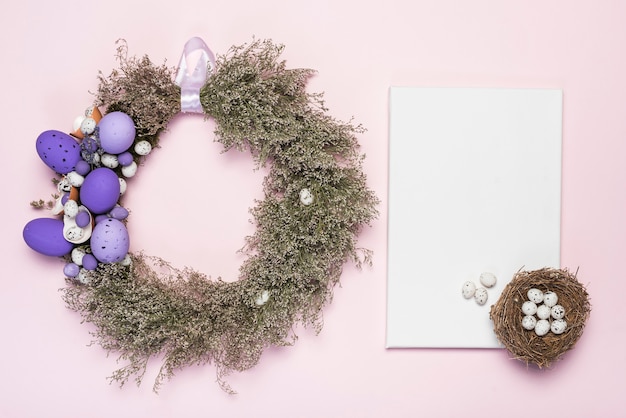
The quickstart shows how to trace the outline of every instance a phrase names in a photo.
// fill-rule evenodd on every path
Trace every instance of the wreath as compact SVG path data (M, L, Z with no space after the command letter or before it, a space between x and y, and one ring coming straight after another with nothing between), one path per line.
M377 216L378 199L367 186L356 137L364 128L351 122L341 122L328 115L321 94L306 93L306 82L315 72L309 69L288 69L279 57L284 47L265 39L234 47L216 59L200 38L192 38L186 45L177 69L153 64L149 58L128 56L127 42L118 40L116 57L120 68L105 76L100 71L95 103L75 122L72 134L48 130L37 137L37 153L54 172L58 191L50 201L32 201L33 207L50 209L55 217L33 219L24 227L23 236L29 246L42 254L61 257L65 260L63 298L68 307L94 326L93 337L106 351L118 353L125 365L109 376L122 387L131 377L140 385L150 358L162 355L162 364L154 383L155 391L180 368L195 364L214 363L219 386L232 392L224 376L256 366L266 347L292 345L297 338L293 330L296 323L321 331L323 307L331 301L333 287L339 282L344 263L351 258L358 266L371 263L371 251L357 247L358 232ZM159 137L172 117L179 113L202 113L216 122L215 137L227 151L233 148L250 153L258 166L270 166L263 184L264 197L250 210L257 230L245 239L245 257L237 281L214 280L190 268L176 269L162 258L129 251L128 210L122 205L127 186L151 151L159 145ZM195 68L187 68L188 56L199 51L201 56Z

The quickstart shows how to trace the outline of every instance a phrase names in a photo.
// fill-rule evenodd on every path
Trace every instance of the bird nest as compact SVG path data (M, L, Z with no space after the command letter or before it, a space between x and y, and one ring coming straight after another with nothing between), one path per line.
M561 269L544 268L532 271L519 271L506 286L497 302L491 307L490 315L497 338L516 359L537 365L539 368L548 367L574 346L580 337L591 309L588 293L582 284L578 282L576 275ZM542 336L537 335L535 331L525 329L522 325L522 320L525 315L522 309L522 305L527 299L528 290L533 289L538 289L545 293L550 291L558 294L558 302L565 310L565 319L567 326L563 334L557 334L550 332Z

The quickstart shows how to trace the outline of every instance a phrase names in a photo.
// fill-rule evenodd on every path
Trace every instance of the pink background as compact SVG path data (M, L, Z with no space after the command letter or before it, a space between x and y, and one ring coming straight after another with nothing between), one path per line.
M623 274L626 153L626 61L624 57L626 3L617 1L369 1L176 1L38 2L13 2L0 16L3 88L0 98L4 134L0 144L7 198L1 210L5 224L1 238L3 266L0 317L2 331L0 417L219 416L330 417L477 416L527 416L538 412L547 417L626 416L624 400L626 287ZM228 378L239 394L229 397L215 383L215 369L211 366L185 368L156 395L150 390L159 362L151 362L142 387L109 385L105 378L117 367L116 357L90 344L89 329L61 301L62 263L33 253L20 239L25 222L40 215L28 207L28 201L51 194L51 172L38 160L33 142L46 129L69 130L75 116L91 103L98 69L107 74L117 65L113 58L116 38L126 38L132 55L148 54L155 62L176 65L185 40L201 35L218 55L257 36L286 44L284 56L290 67L310 67L320 72L310 83L310 91L323 91L333 116L345 120L353 117L369 129L360 138L370 185L382 200L380 219L362 234L360 244L375 251L375 266L359 271L348 264L332 304L325 311L325 326L320 336L301 328L295 347L268 349L257 368ZM548 87L564 90L562 266L575 270L590 292L593 311L582 339L552 370L536 371L509 359L505 350L385 350L386 271L387 96L390 85L435 86ZM131 184L127 205L132 211L130 226L133 249L162 256L180 266L189 265L215 276L233 279L242 260L236 252L251 229L247 209L259 194L262 177L245 154L220 154L209 124L194 116L176 119L162 145Z

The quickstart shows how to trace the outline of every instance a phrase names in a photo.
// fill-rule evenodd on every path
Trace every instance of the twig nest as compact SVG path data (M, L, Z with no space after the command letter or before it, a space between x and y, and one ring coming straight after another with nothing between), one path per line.
M515 358L524 362L536 364L539 368L548 367L555 361L559 360L564 353L572 348L580 337L591 309L587 291L577 280L575 275L565 270L548 268L538 270L518 272L506 286L497 302L491 307L490 317L494 325L494 331L498 339ZM538 320L529 312L533 310L528 301L534 304L543 303L538 309L545 306L547 314L537 312ZM558 295L558 305L556 305L557 300L552 294ZM556 308L553 316L551 308Z

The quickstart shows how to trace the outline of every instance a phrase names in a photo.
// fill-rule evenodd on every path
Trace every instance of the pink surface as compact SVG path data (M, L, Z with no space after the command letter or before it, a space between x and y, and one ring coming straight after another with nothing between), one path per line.
M1 210L5 224L1 238L3 266L0 318L3 333L0 417L127 417L264 416L281 417L527 416L535 412L560 417L625 416L623 393L626 293L621 256L625 248L626 120L626 62L624 54L626 4L620 2L536 1L519 2L395 1L377 2L189 1L165 3L115 0L97 4L83 1L43 2L14 2L0 16L3 90L0 96L4 136L0 144L7 198ZM341 120L353 117L369 129L360 138L370 185L383 200L380 219L362 234L360 244L375 251L375 265L360 272L348 264L332 304L325 310L325 327L320 335L301 329L295 347L268 350L256 368L228 379L240 394L230 397L217 387L213 366L193 367L182 371L155 396L150 385L159 365L151 362L144 386L111 387L105 379L117 366L115 357L90 344L89 327L63 305L58 289L63 286L61 262L37 255L24 245L20 234L25 223L38 215L28 207L28 201L48 195L50 173L35 154L34 139L45 129L68 130L75 116L91 103L98 70L108 73L114 66L115 39L126 38L132 54L148 54L156 62L177 63L185 40L199 35L220 55L231 45L266 37L287 45L284 56L290 67L311 67L320 72L310 83L310 91L323 91L332 114ZM536 371L510 359L504 350L385 350L387 124L387 94L390 85L540 87L560 88L564 90L562 266L575 270L591 295L593 311L582 339L552 370ZM176 119L170 132L134 182L130 201L132 248L163 256L178 265L191 265L215 277L235 278L241 260L236 253L250 229L247 210L259 193L263 172L255 172L247 155L223 154L212 140L212 127L197 116ZM205 183L202 195L194 195L196 181Z

